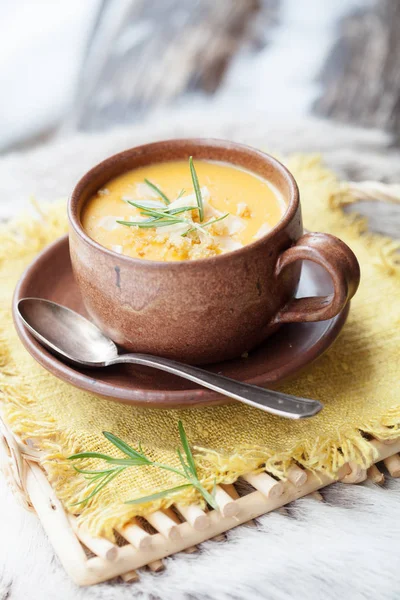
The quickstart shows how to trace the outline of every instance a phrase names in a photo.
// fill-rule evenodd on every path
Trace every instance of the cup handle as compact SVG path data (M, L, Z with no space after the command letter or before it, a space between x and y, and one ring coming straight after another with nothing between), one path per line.
M334 236L323 233L307 233L300 238L295 245L283 252L280 256L276 265L275 274L277 278L283 277L285 268L292 263L298 260L309 260L323 266L332 278L334 292L328 296L308 297L290 300L286 306L281 309L275 317L273 324L297 322L311 322L327 320L336 316L353 296L357 290L360 279L360 268L357 260L351 249L343 242Z

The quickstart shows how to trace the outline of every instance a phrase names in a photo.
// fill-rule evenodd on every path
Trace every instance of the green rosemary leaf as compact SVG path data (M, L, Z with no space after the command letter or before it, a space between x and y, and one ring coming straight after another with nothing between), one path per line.
M117 223L128 226L138 226L140 225L144 227L147 225L153 227L153 225L149 225L154 222L155 219L151 218L153 219L149 219L141 221L130 221L120 220L116 220Z
M188 461L188 465L192 474L197 478L198 477L194 459L192 454L186 434L184 428L182 421L178 421L178 428L181 441L183 447Z
M98 480L100 478L104 477L104 475L100 475L100 474L96 476L84 475L84 479L93 483L94 482Z
M207 222L203 222L199 229L201 229L206 233L206 232L203 228L207 226L215 223L224 219L229 216L230 213L226 213L226 214L218 218L211 220ZM197 230L199 228L193 227L190 228L190 229L182 234L181 233L182 237L185 237L190 233Z
M144 214L148 216L152 216L162 218L172 218L172 216L184 212L193 210L197 210L197 207L191 206L171 208L166 207L162 209L156 209L143 206L138 203L133 201L129 201L128 203L138 209Z
M156 462L154 462L153 461L152 466L175 473L184 478L186 478L186 474L178 469L174 468L176 467L171 467L171 466Z
M192 486L192 484L188 483L161 491L153 494L132 500L124 502L127 504L140 504L145 503L162 498L174 493L179 492L179 491Z
M131 226L136 226L140 228L154 228L163 227L174 224L184 222L180 219L169 220L155 219L145 221L132 222L124 221L116 221L122 225Z
M140 453L133 448L121 439L115 435L107 431L103 431L103 434L109 442L110 442L119 449L119 450L130 458L139 459L149 464L151 461L142 453Z
M194 486L204 498L208 505L215 509L218 509L218 506L213 495L208 492L201 484L198 485L194 484Z
M105 471L104 473L101 473L101 472L96 475L84 475L84 479L85 479L93 483L98 480L104 478L106 475Z
M193 159L192 155L189 159L189 163L191 174L194 189L198 206L199 212L199 217L201 223L204 219L204 209L202 197L199 183L196 171L193 163Z
M217 218L211 220L207 222L202 224L203 227L213 224L222 220L226 218L231 214L229 213L227 213Z
M176 215L185 212L196 210L198 210L198 207L196 206L184 206L186 207L182 207L171 209L165 209L169 212L166 214L172 215Z
M155 216L164 216L164 211L166 211L168 207L157 209L149 207L142 205L138 202L134 201L128 201L128 204L138 209L144 213Z
M124 467L135 466L143 463L143 458L115 458L110 456L97 453L88 452L86 453L82 453L68 457L69 460L88 459L93 458L97 459L102 460L110 464L116 465Z
M179 193L176 199L180 199L185 193L187 191L183 188L182 188Z
M108 462L112 461L114 459L113 458L107 455L95 452L82 452L84 453L80 453L72 455L68 457L68 460L87 459L92 458L104 460Z
M186 475L187 476L191 476L192 474L188 466L185 462L182 455L181 451L178 447L177 452L178 456L182 466Z
M192 227L185 232L181 234L181 237L187 237L188 235L189 234L195 231L198 231L198 229L194 227ZM203 228L198 228L201 229Z
M84 505L111 481L120 473L125 469L120 468L114 470L103 478L100 482L84 500L71 504L70 506Z
M163 199L166 203L166 204L170 204L170 201L168 197L154 184L147 179L144 179L145 183Z
M214 478L213 488L211 494L214 499L215 499L216 493L216 478Z
M81 469L74 465L73 466L74 470L78 472L79 473L91 475L95 475L99 474L104 475L110 472L114 471L114 469L104 470L95 470Z

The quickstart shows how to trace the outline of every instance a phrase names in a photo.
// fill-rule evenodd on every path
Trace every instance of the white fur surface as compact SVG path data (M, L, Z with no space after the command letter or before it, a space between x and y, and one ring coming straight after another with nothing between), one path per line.
M273 513L259 520L257 529L241 527L228 534L228 541L203 543L200 553L191 555L181 554L167 560L167 571L156 575L143 571L139 583L125 585L119 581L81 589L72 584L55 556L35 515L27 513L17 505L0 476L0 600L126 600L133 598L144 600L259 600L327 600L341 598L353 600L394 600L400 596L399 519L400 481L389 480L385 490L366 484L356 486L334 485L325 491L326 504L305 498L290 506L287 515ZM390 148L390 139L382 133L355 129L309 119L293 123L268 123L263 115L229 115L230 122L221 122L219 117L209 114L173 112L153 117L151 122L101 135L80 135L60 140L25 154L11 154L0 159L0 218L6 218L27 207L30 195L35 194L39 201L68 195L77 179L88 168L109 154L140 143L171 137L198 135L234 139L280 152L321 151L330 165L343 175L357 179L383 178L400 181L399 151ZM392 216L389 222L398 228Z
M191 555L181 554L166 560L167 570L159 574L142 571L140 581L131 585L118 582L100 584L90 588L78 588L70 581L56 558L36 517L17 506L1 479L0 484L1 501L0 600L73 600L127 600L133 597L142 600L237 600L241 599L262 600L335 600L339 598L355 600L395 600L400 589L399 554L400 524L398 509L400 498L400 481L390 480L386 488L382 489L367 483L358 486L337 484L323 492L326 502L319 502L313 499L300 499L288 507L286 515L272 513L261 518L257 528L241 527L228 533L228 541L203 543L200 553Z

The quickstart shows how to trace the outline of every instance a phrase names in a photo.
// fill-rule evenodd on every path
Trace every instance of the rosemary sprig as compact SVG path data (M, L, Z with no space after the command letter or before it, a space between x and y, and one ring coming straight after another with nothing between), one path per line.
M154 209L140 204L133 201L128 201L129 204L139 209L142 213L150 216L161 217L179 214L188 211L197 210L197 207L192 206L178 207L174 208Z
M189 158L189 163L191 174L194 189L198 206L199 214L199 219L201 223L204 219L204 209L202 196L200 187L196 171L193 162L193 158L191 155Z
M159 195L168 204L163 208L153 208L131 200L126 200L127 203L140 210L141 214L151 218L141 221L133 221L117 220L116 223L128 226L133 226L141 228L153 228L164 227L175 224L184 224L188 226L188 230L180 235L184 237L195 231L200 231L207 233L204 227L211 225L227 217L229 213L204 223L204 206L200 187L192 156L189 159L189 163L192 180L196 198L197 206L189 206L169 208L170 201L166 195L153 183L145 178L145 183ZM177 217L177 215L194 210L198 210L200 224L183 218ZM185 191L183 188L176 199L178 199L184 195Z
M132 201L127 202L140 210L143 215L150 216L151 218L144 221L129 221L117 220L117 223L128 226L136 226L140 228L156 228L179 223L185 224L189 226L188 231L180 235L185 236L189 233L198 230L204 231L203 228L207 226L215 223L229 216L229 212L221 217L204 222L200 225L182 218L177 218L176 215L193 210L197 210L197 207L189 206L170 209L167 207L164 209L152 209Z
M168 197L163 193L161 189L160 189L154 184L147 179L145 178L144 180L147 185L154 191L164 200L166 204L170 204L170 201Z
M215 499L215 484L211 493L202 485L199 479L195 462L183 424L179 421L178 426L179 434L185 457L179 447L176 451L183 470L171 466L153 461L145 455L140 443L137 451L121 439L109 432L102 432L108 441L120 450L128 458L115 458L105 454L94 452L86 452L75 454L69 457L70 461L92 459L99 459L108 464L107 468L98 470L84 469L74 466L75 471L83 474L90 484L97 483L88 496L82 501L74 503L73 505L84 505L124 470L133 466L150 466L169 471L183 478L186 482L182 484L142 497L127 501L126 504L141 504L172 495L186 488L194 487L211 507L218 508Z
M197 210L197 207L188 206L171 209L167 208L158 210L149 208L132 201L128 201L129 204L141 210L141 214L152 217L144 221L129 221L117 220L117 223L129 226L137 226L140 228L145 228L162 227L179 223L187 224L189 227L193 222L177 217L176 215L193 210Z

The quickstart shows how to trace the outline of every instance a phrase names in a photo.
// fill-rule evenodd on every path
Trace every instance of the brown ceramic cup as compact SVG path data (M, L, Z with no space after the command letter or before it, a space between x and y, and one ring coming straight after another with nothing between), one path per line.
M267 154L240 144L210 139L186 139L159 142L130 149L110 157L90 170L78 183L69 202L70 250L74 273L89 315L102 331L126 350L164 356L191 363L203 364L234 358L258 345L282 323L328 320L338 314L357 290L360 275L358 262L352 251L336 237L322 233L303 233L298 187L292 175L282 164ZM182 159L187 160L192 154L195 159L221 161L244 168L270 181L280 190L287 202L287 209L279 223L265 236L236 251L209 258L176 262L157 262L123 256L107 249L91 239L83 229L80 218L83 207L90 197L111 179L131 169L153 163ZM333 292L330 296L294 299L301 273L301 260L313 261L327 270L333 282Z

